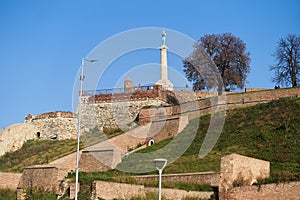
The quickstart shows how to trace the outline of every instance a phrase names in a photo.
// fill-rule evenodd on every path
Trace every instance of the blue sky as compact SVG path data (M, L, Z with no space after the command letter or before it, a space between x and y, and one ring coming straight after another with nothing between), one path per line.
M274 84L270 81L273 74L267 67L274 63L272 55L279 39L289 33L300 34L300 1L296 0L230 0L160 1L156 0L142 1L88 0L84 1L70 0L47 0L43 1L35 0L20 1L12 0L1 0L0 5L0 59L1 63L0 72L1 76L0 83L1 96L0 111L0 129L14 123L19 123L23 121L26 114L36 114L59 110L72 111L72 95L75 78L81 63L81 58L87 56L99 43L116 34L130 29L146 27L159 27L176 30L196 40L205 34L230 32L239 37L245 42L251 54L251 70L246 87L254 87L273 88ZM99 85L99 88L115 87L114 77L121 76L113 71L108 74L105 83ZM133 61L138 59L139 54L134 58L129 56L127 60L119 63L129 69L137 64ZM141 55L147 62L159 62L158 52L151 52L153 56ZM178 69L182 67L179 59L170 55L169 60Z

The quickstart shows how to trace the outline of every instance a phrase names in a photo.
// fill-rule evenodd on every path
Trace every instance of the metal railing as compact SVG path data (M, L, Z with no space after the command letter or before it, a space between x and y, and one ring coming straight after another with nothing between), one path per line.
M121 94L126 92L125 89L126 88L113 88L111 89L90 90L84 90L84 94L85 96L89 96L103 94ZM152 90L154 89L154 85L150 85L146 86L138 86L127 88L127 90L140 91ZM188 87L173 87L173 90L180 91L189 91L192 89Z

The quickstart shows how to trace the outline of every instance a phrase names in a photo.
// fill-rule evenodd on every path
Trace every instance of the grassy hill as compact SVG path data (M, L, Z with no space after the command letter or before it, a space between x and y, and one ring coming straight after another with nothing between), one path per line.
M201 159L198 156L199 150L209 125L210 116L204 116L190 121L183 133L188 135L191 130L197 129L197 134L194 140L185 153L177 160L173 163L167 166L164 173L180 173L206 171L219 171L219 166L220 158L231 153L235 153L260 159L266 160L271 162L271 173L273 177L293 180L294 179L300 179L300 98L286 98L280 100L245 108L236 109L227 112L224 128L216 145L210 153L205 158ZM12 153L8 153L0 158L0 171L13 171L20 172L24 166L36 164L43 164L56 159L61 156L73 152L76 148L76 140L71 140L67 141L27 141L21 149ZM146 167L143 162L133 155L125 159L119 166L126 166L135 165L141 167ZM142 150L139 152L152 152L161 148L173 140L169 139ZM172 152L172 146L168 149ZM104 175L101 172L99 176ZM176 138L174 144L176 146Z
M224 128L218 141L214 148L205 158L201 159L198 156L201 145L209 125L210 116L206 116L192 120L182 134L188 134L188 132L195 129L199 125L196 137L193 142L184 154L177 160L173 163L167 166L164 173L180 173L206 171L219 171L220 159L222 156L235 153L260 159L266 160L271 162L271 175L277 179L284 180L289 180L300 179L300 98L286 98L280 100L245 108L241 108L233 110L227 112ZM139 167L148 167L143 165L144 161L140 162L137 157L133 157L125 160L120 165L128 166L135 165ZM140 151L145 153L160 149L172 140L170 139L156 144ZM171 145L170 150L173 150Z
M41 164L46 164L59 158L67 155L71 153L76 151L77 140L72 140L55 141L45 140L29 140L23 144L22 148L16 151L11 153L7 153L0 157L0 171L11 172L22 172L24 167Z

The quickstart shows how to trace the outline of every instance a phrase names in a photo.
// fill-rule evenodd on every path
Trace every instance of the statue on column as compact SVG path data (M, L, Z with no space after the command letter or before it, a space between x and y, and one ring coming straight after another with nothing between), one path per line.
M163 30L162 37L162 45L165 45L166 43L166 34L165 30Z

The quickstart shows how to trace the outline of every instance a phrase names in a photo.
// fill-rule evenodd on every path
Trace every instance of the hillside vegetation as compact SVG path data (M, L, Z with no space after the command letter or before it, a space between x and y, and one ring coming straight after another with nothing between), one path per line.
M271 162L271 172L272 176L283 181L288 180L300 179L300 98L285 98L280 100L245 108L241 108L233 110L227 112L224 128L218 141L214 148L205 158L201 159L198 156L201 145L209 125L210 116L205 116L190 121L190 123L183 133L194 130L199 125L196 137L193 142L184 154L177 160L166 167L164 173L180 173L210 171L219 171L220 161L220 157L233 153L235 153L260 159L266 160ZM145 153L160 149L173 139L170 139L156 144L140 151ZM146 167L136 157L132 156L132 159L128 158L121 164L125 166L140 165L139 167Z
M197 156L209 124L210 116L204 116L197 119L191 120L189 125L185 129L183 133L187 134L198 127L196 137L185 153L177 160L166 167L164 173L180 173L210 171L219 171L219 166L220 158L231 153L235 153L260 159L266 160L271 162L271 173L274 178L291 180L300 179L300 98L287 98L275 101L264 104L260 104L255 106L227 111L226 121L220 137L216 145L213 149L205 158L201 159ZM69 153L73 152L76 148L76 140L68 140L66 141L29 141L25 143L21 149L15 152L6 154L0 158L0 170L20 172L24 166L47 163ZM141 167L147 167L141 162L133 155L123 159L123 161L119 166L126 166L135 165ZM151 152L160 149L173 139L169 139L155 144L139 152ZM105 173L100 173L97 177L101 177Z
M59 158L67 155L71 153L76 151L77 140L72 140L53 141L49 140L29 140L23 144L22 148L16 151L11 153L7 153L0 157L0 171L11 172L22 172L24 167L42 164L46 164Z

